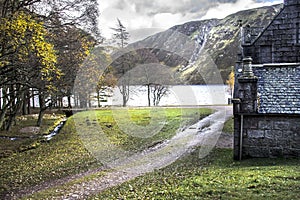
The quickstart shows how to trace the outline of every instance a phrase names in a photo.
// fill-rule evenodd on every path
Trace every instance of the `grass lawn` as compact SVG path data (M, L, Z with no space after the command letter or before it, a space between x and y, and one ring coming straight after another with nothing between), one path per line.
M102 166L85 147L86 144L83 144L83 138L79 136L83 134L88 138L93 139L94 134L92 129L93 124L99 124L105 134L113 143L127 150L138 151L142 150L160 141L162 141L173 136L180 127L192 124L201 118L211 114L211 109L185 109L169 108L164 110L165 116L164 122L159 132L151 137L144 138L142 137L134 137L118 129L118 125L113 114L115 113L110 110L102 110L85 112L81 112L68 119L64 127L59 134L50 141L45 143L41 143L38 148L22 152L17 152L8 157L0 158L0 197L8 192L16 191L48 181L55 180L69 175L76 174ZM146 126L151 124L152 111L148 109L129 109L130 121L141 126ZM96 113L95 118L89 118L92 112ZM78 129L86 131L83 133L78 133ZM74 122L75 116L78 121ZM83 128L85 129L79 129L78 125ZM128 114L124 115L128 119ZM7 145L8 141L4 143Z
M204 108L186 108L182 109L176 108L168 108L136 109L132 108L127 110L122 109L114 110L104 110L93 112L81 112L76 115L76 125L80 131L80 135L84 141L89 141L86 143L97 141L101 142L99 135L100 133L95 130L101 128L104 137L108 138L109 142L127 151L135 152L143 150L156 144L164 141L175 135L180 128L193 124L212 113L212 110ZM104 146L100 143L96 143L95 146Z
M166 168L145 175L110 189L90 198L91 199L181 199L246 199L276 199L280 200L284 199L293 200L300 199L300 159L251 159L240 162L234 162L232 159L232 150L219 149L215 149L209 156L203 159L199 159L197 150L190 154L182 158Z

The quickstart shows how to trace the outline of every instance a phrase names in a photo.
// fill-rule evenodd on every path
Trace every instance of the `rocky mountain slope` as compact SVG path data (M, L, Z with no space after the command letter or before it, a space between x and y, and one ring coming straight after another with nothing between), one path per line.
M184 24L175 26L163 32L158 33L143 40L130 45L129 48L133 49L138 56L138 59L135 59L135 63L143 64L148 63L159 63L171 68L174 73L179 77L182 83L193 84L217 84L221 82L225 82L237 59L237 55L240 51L241 31L240 33L241 26L262 27L267 26L274 17L281 9L282 5L265 7L243 11L230 15L223 19L215 19L189 22Z

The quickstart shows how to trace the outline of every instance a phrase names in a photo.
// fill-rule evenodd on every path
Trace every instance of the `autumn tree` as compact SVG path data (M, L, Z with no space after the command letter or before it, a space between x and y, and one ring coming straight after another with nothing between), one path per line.
M0 88L2 88L3 104L0 116L0 127L2 127L7 112L10 111L10 113L6 129L10 128L15 117L24 102L24 94L32 85L33 80L38 76L42 80L48 81L47 82L44 87L51 88L47 83L51 82L52 78L49 74L60 74L55 65L57 58L52 44L49 43L46 38L48 34L42 23L38 21L35 17L28 13L22 11L16 12L11 16L0 18L0 31L1 29L0 40L1 45L0 54L0 75L1 77Z
M53 29L51 32L51 37L50 39L54 45L55 50L57 51L58 57L57 65L61 70L63 75L56 83L57 87L57 91L54 97L58 100L59 106L62 106L62 98L67 96L68 102L68 107L71 107L71 97L73 94L73 86L79 69L81 65L86 58L90 54L90 50L95 46L96 40L90 35L84 31L74 26L68 26L60 27L57 25L58 28ZM60 23L59 21L53 22L54 23Z
M32 87L39 91L40 105L42 112L47 106L45 100L56 92L60 85L58 81L62 74L58 68L57 58L62 58L66 52L59 50L59 45L52 43L51 37L54 37L49 33L68 28L74 28L71 32L75 30L83 29L86 34L78 34L78 38L73 38L73 41L77 40L84 35L92 35L96 37L100 36L97 27L97 23L98 13L96 0L68 0L64 1L52 0L0 0L0 45L0 87L2 91L2 108L0 114L0 127L2 127L6 117L6 128L9 129L15 116L28 100L30 96L28 92ZM58 24L51 23L54 18L61 22Z
M230 92L231 99L233 97L233 93L235 78L234 71L232 70L229 75L228 77L228 81L227 79L226 84L228 85Z

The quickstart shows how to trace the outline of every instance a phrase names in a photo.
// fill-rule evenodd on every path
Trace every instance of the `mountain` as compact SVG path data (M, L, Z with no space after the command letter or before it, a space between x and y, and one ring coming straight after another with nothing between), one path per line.
M134 62L139 64L152 63L159 63L169 67L180 79L183 83L190 84L217 84L221 82L225 83L228 76L237 59L237 55L240 51L240 46L241 36L240 25L254 27L266 27L283 6L281 5L276 5L272 6L264 7L249 10L241 11L237 13L230 15L223 19L214 19L190 22L180 25L175 26L163 32L161 32L129 45L129 48L134 50L138 58L134 59Z

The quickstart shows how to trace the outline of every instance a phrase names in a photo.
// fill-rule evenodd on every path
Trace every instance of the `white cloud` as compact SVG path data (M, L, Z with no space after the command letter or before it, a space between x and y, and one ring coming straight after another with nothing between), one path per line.
M217 6L210 8L207 12L201 19L207 19L216 18L221 19L231 14L235 13L239 11L244 10L261 7L264 6L269 6L274 4L278 4L284 2L281 0L276 0L272 2L265 1L263 2L257 3L256 1L252 0L239 0L234 3L221 3L217 4Z
M265 0L256 0L261 2L257 4L255 0L223 0L220 2L234 2L232 3L224 3L220 4L213 3L219 0L210 1L208 0L99 0L100 14L99 24L101 32L104 37L109 38L113 34L112 27L116 27L116 19L119 18L126 27L129 32L135 32L135 34L130 34L134 37L138 37L137 32L141 37L143 31L147 33L146 37L150 32L169 28L175 25L181 24L185 22L203 19L216 18L223 18L228 15L238 11L283 2L283 0ZM134 40L137 38L131 38Z
M173 14L171 13L159 13L155 15L154 14L153 20L152 22L153 26L158 27L169 27L175 24L181 20L182 16L180 13Z

